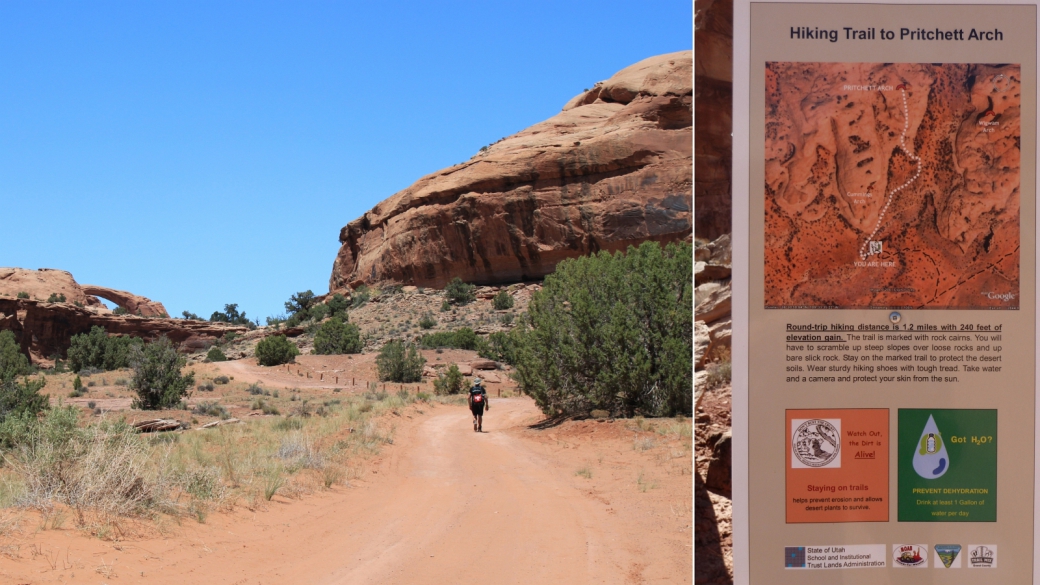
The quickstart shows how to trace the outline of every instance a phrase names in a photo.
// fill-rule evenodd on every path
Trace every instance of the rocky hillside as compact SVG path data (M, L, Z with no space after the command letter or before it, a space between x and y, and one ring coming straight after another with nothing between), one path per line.
M572 99L558 115L486 147L468 161L428 175L345 226L340 233L341 246L330 279L329 290L387 281L410 285L442 287L454 277L480 284L508 283L541 278L552 272L559 261L603 250L619 250L646 240L669 241L689 239L692 228L692 53L688 51L652 57L628 67Z

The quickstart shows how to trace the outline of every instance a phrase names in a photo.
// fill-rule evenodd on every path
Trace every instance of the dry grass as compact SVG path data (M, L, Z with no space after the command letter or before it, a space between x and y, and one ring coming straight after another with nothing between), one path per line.
M229 510L236 506L262 507L275 496L297 498L322 488L329 489L363 476L363 460L393 441L394 427L380 420L385 413L398 412L415 401L414 397L384 395L347 398L322 404L322 416L266 417L246 423L165 435L140 435L123 422L88 416L79 422L77 408L54 408L17 448L4 454L6 465L0 469L0 514L17 507L39 510L41 514L40 530L60 529L70 518L76 526L104 539L122 535L127 518L150 520L157 526L167 524L166 518L191 517L202 524L213 510ZM12 524L0 521L0 534Z

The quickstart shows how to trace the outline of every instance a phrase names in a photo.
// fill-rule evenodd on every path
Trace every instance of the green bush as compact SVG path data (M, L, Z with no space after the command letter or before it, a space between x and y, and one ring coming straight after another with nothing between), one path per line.
M514 315L511 313L504 313L500 315L499 320L502 325L508 326L512 324L514 320Z
M446 312L451 310L451 305L448 300L444 300L440 308L441 313L442 312Z
M344 295L337 293L326 301L329 311L329 316L340 316L345 321L349 320L347 312L351 304Z
M330 310L328 306L323 304L317 304L310 308L308 312L309 318L315 322L319 322L329 315Z
M192 414L217 417L223 420L230 418L230 414L227 408L215 401L202 401L195 406L192 410Z
M455 277L452 281L449 282L445 289L445 294L448 300L455 304L466 304L475 300L475 296L474 292L476 287L473 285L464 283L459 277Z
M14 333L9 330L0 331L0 382L4 382L12 380L17 376L30 374L31 370L28 358L20 352L20 347L16 340Z
M359 328L355 324L341 321L340 317L336 316L323 323L315 335L313 353L322 355L341 354L353 354L360 353L363 347Z
M223 312L219 311L215 311L211 316L209 320L212 322L222 322L239 325L244 325L250 327L255 326L246 316L244 311L240 313L237 308L238 304L225 304Z
M421 328L425 330L431 329L433 327L438 323L431 313L427 312L420 319L418 323Z
M18 418L24 415L35 420L36 414L48 408L48 397L38 393L46 384L44 377L34 380L25 377L22 383L17 382L18 376L27 376L32 370L26 356L21 353L13 332L6 330L0 333L0 426L6 422L9 417ZM3 440L4 431L0 427L0 444Z
M228 384L230 380L228 376L222 375L214 378L213 381L216 384L220 385L224 385Z
M206 358L207 359L212 362L218 362L227 361L227 358L220 348L216 347L212 347L208 352Z
M452 363L445 373L440 374L434 382L434 389L437 394L442 395L458 394L463 391L465 384L464 376L460 371L457 365Z
M311 306L315 304L315 294L310 290L299 292L292 295L289 300L284 303L284 307L290 316L295 315L299 313L308 311Z
M270 336L260 341L255 348L255 355L260 365L269 366L278 365L292 362L299 353L298 349L293 343L289 342L285 335Z
M73 387L74 391L79 391L82 389L83 385L81 379L79 375L78 375L74 378L73 383Z
M132 375L130 386L137 394L133 407L148 410L174 408L179 406L194 384L194 372L181 376L181 370L185 363L172 342L164 335L144 346L135 346L131 348L129 358Z
M506 310L512 308L514 305L514 299L507 291L503 290L493 297L493 307L497 310Z
M353 308L359 308L369 301L371 297L371 290L365 285L363 284L353 291L352 296L351 304Z
M27 292L21 291L23 292L18 292L16 296L19 299L29 299L30 297L29 293Z
M129 367L129 354L132 347L143 345L142 339L123 336L110 337L102 327L92 326L90 332L72 336L70 348L67 353L70 369L76 372L90 368L94 368L102 370L111 370Z
M186 311L182 311L183 319L198 320L204 320L196 314L192 312Z
M62 303L66 302L66 296L63 294L51 293L46 302L53 303Z
M376 359L377 369L380 380L402 383L411 383L421 381L423 368L425 360L419 353L414 344L406 344L398 340L393 340L384 345Z
M518 335L518 329L508 333L502 332L496 332L489 335L486 343L483 344L478 351L478 355L484 358L506 363L514 366L516 362L516 351Z
M524 325L518 328L515 356L517 382L547 414L584 413L596 408L620 415L674 416L692 414L693 279L691 246L685 242L664 247L648 241L637 248L630 247L626 253L605 253L561 262L532 299Z

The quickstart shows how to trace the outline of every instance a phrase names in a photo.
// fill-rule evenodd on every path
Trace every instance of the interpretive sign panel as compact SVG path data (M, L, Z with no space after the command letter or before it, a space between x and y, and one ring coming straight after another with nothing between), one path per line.
M1036 569L1036 335L1037 3L737 2L735 8L734 93L734 547L737 582L766 584L859 583L1035 583Z

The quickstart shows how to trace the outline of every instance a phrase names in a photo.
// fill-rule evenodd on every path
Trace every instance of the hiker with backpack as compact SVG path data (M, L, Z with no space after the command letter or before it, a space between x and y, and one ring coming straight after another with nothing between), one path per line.
M481 385L482 381L480 378L476 378L472 387L469 392L468 402L472 413L474 417L473 426L475 432L482 432L482 416L485 408L490 411L486 389Z

